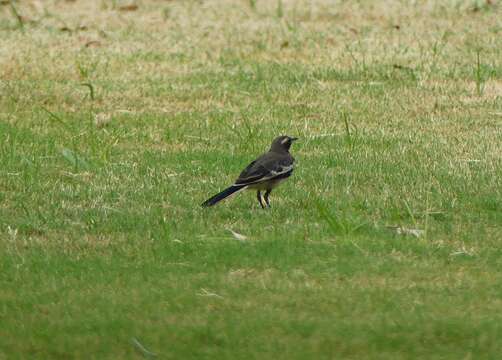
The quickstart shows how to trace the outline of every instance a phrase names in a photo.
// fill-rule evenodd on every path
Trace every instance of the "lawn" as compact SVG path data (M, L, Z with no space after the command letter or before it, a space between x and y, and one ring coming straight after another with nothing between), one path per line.
M495 359L502 353L502 38L502 4L497 1L477 1L179 0L106 1L21 0L0 2L0 359ZM253 192L242 193L211 208L200 208L202 202L234 181L242 169L282 134L300 137L290 150L298 164L292 177L271 194L272 208L262 211Z

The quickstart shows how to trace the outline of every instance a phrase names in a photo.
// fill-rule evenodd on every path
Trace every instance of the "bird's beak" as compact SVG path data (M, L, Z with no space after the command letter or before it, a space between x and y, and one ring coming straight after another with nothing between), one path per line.
M290 139L291 141L295 141L299 139L296 137L291 137Z

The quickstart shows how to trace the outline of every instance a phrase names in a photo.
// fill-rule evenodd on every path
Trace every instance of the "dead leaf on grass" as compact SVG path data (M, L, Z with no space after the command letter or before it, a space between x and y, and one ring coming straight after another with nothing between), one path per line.
M139 6L135 4L132 4L128 5L120 6L118 9L121 11L134 11L138 10Z
M424 235L425 231L420 229L407 228L398 226L390 226L387 228L393 229L397 234L402 235L408 235L413 236L417 238L422 237L420 236Z
M97 128L102 128L111 122L111 118L110 114L103 113L99 113L95 115L95 117L94 121Z
M449 254L453 257L456 256L463 256L472 257L475 255L475 251L473 248L469 249L464 246L461 246L459 249Z
M100 47L102 45L101 42L94 40L92 40L87 42L86 41L85 46L86 48L93 47Z

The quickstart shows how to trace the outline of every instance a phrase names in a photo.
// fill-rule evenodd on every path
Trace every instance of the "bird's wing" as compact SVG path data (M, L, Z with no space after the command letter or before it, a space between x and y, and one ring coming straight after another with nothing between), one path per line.
M292 172L294 165L294 160L291 155L287 154L283 155L269 152L261 156L256 160L251 163L244 169L235 183L235 185L254 184L280 177Z

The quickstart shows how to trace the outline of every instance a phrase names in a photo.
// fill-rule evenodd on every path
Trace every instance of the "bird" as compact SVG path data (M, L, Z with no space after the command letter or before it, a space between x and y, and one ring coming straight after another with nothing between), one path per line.
M201 204L202 207L209 207L218 203L228 197L246 189L257 190L257 199L263 209L270 207L270 195L273 189L290 176L293 172L295 160L289 151L291 144L299 138L283 135L274 139L268 152L264 153L246 167L239 175L234 184L217 194L213 196ZM262 191L266 192L262 196Z

